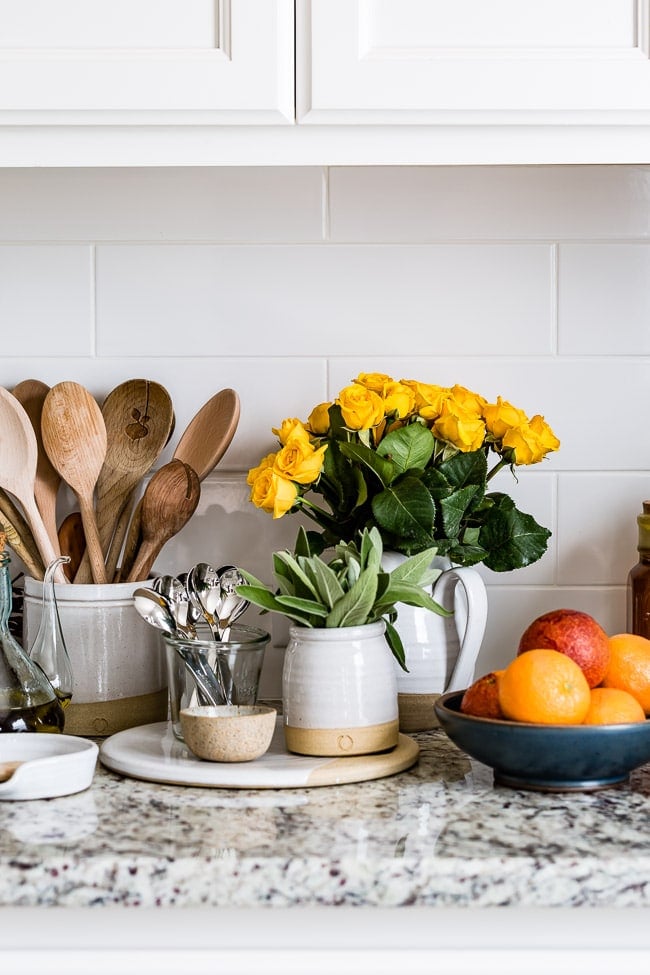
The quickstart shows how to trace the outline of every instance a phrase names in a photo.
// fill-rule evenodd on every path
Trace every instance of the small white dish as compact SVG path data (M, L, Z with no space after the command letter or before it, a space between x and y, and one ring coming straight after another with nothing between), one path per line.
M5 781L0 781L0 800L26 800L58 797L82 791L90 786L94 774L99 748L94 742L76 736L40 733L2 733L0 737L0 773L8 764L19 763Z

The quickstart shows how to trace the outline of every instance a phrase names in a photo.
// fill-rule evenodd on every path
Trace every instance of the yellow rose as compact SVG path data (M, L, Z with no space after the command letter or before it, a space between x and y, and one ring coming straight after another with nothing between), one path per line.
M323 460L327 445L316 449L309 442L299 438L293 438L276 454L273 469L279 476L305 485L316 481L321 472Z
M513 428L518 428L528 423L528 415L499 396L495 404L485 403L482 410L488 432L497 440L502 440L507 431Z
M451 397L465 409L472 412L480 413L487 402L483 396L460 385L456 384L450 389Z
M250 499L255 505L268 513L272 513L274 518L279 518L292 509L298 495L298 487L294 482L280 476L269 467L260 472L252 485Z
M316 406L309 415L307 423L310 431L316 435L323 435L328 432L330 424L329 413L329 409L332 404L329 402L325 402Z
M393 382L392 377L382 373L360 373L354 381L354 383L358 384L381 395L382 395L386 385Z
M263 471L270 467L272 467L275 461L276 453L274 452L266 455L256 467L250 469L247 476L247 483L251 486L258 476Z
M294 417L283 420L281 428L272 428L272 432L277 436L281 444L286 445L292 439L299 438L309 442L309 435L302 422Z
M483 445L485 434L485 425L481 417L475 413L464 409L452 400L447 400L443 405L441 415L435 420L432 429L435 436L450 443L462 452L470 452L478 449Z
M560 443L549 426L540 415L536 415L528 422L507 431L502 440L503 447L514 451L514 462L519 465L529 465L537 463L543 459L549 451L558 449Z
M354 384L345 388L340 392L336 402L340 406L344 423L351 430L363 430L370 429L378 425L384 418L384 404L382 399L377 393L358 384Z
M383 394L385 413L389 413L396 412L399 418L404 418L411 414L415 408L415 394L412 388L401 383L391 381L384 386Z
M431 384L422 383L415 380L407 380L401 379L401 384L407 386L413 390L415 397L415 407L423 418L432 420L439 416L442 411L443 404L449 396L450 392L449 388Z

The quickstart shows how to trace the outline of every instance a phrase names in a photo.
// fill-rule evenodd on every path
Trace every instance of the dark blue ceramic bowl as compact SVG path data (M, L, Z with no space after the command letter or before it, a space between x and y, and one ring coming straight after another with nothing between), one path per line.
M650 761L650 719L642 723L592 726L582 725L569 726L530 724L476 717L461 713L460 708L463 690L442 695L435 704L435 712L442 728L456 745L472 757L493 769L496 783L520 789L543 791L589 791L603 788L625 781L632 770Z

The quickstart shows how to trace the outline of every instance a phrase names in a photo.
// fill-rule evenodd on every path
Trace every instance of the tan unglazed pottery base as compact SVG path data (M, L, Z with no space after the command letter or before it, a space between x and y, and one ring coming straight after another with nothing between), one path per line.
M284 727L286 746L290 752L313 756L337 756L370 754L385 751L393 748L398 744L399 726L398 720L370 726L330 729L299 728L286 725Z
M166 720L168 711L168 692L166 687L156 692L112 700L86 703L72 703L65 709L65 718L64 733L78 736L105 737L126 729L145 724Z
M426 731L440 726L434 711L434 705L441 694L410 694L398 693L399 729L406 734L418 731Z

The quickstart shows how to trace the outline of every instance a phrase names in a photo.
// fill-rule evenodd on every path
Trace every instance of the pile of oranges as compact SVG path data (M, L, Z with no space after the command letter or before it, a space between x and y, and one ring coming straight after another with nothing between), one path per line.
M549 646L527 647L523 638L516 657L503 669L491 672L478 679L466 691L461 702L461 711L470 715L532 723L565 725L588 724L613 724L643 722L650 713L650 640L637 635L623 633L607 638L608 650L604 678L600 673L597 686L593 686L592 672L586 662L582 667L571 655L571 646L557 645L557 650Z

